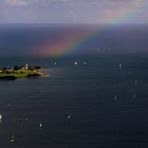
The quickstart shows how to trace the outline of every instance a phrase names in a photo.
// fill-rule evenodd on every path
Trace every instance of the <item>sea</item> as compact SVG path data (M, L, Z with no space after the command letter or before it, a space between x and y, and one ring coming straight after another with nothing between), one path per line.
M111 36L114 34L106 34L103 39L104 43L100 42L104 48L107 46L112 48L116 47L116 49L113 53L108 51L93 55L73 55L58 57L37 57L18 54L19 55L13 55L24 44L25 46L24 37L25 30L22 34L10 29L5 35L3 30L1 28L0 41L0 67L11 67L15 65L32 64L39 65L43 68L40 70L48 76L33 78L22 78L14 80L0 80L0 147L3 148L147 148L148 146L148 54L143 52L147 50L147 37L142 28L137 32L132 31L132 37L124 32L117 34L116 39L111 41ZM19 39L18 37L14 38L12 37L14 33L19 36L23 36L19 41L22 41L18 46L15 42ZM114 52L120 48L137 52ZM133 33L141 35L138 37L133 35ZM16 49L15 47L11 45L16 45Z
M8 65L28 63L29 64L38 64L45 68L41 70L49 76L34 78L24 78L8 81L0 81L0 113L2 117L0 121L0 147L7 148L61 148L114 148L129 148L133 147L138 148L144 148L148 147L148 63L148 55L102 55L95 57L79 57L55 59L45 58L6 58L1 58L1 66L5 65L6 60Z

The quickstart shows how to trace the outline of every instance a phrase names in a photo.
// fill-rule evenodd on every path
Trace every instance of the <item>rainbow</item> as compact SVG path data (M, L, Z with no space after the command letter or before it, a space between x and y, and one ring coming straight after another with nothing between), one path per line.
M117 8L116 7L116 11L106 11L105 17L106 19L105 21L107 25L102 25L103 27L98 28L100 29L92 29L88 31L80 31L79 29L79 32L75 31L66 32L66 34L64 34L64 38L62 38L62 37L53 42L49 41L48 40L37 46L36 49L33 54L37 56L56 57L71 54L76 52L81 48L79 47L84 47L85 43L89 42L89 40L92 40L103 34L103 33L108 31L116 27L120 24L122 23L129 18L134 17L138 14L139 7L143 7L145 3L143 0L136 0L130 2L124 6Z

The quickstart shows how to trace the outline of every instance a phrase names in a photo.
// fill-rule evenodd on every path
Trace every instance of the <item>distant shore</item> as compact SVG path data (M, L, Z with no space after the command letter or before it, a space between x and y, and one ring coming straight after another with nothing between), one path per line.
M42 73L41 67L40 69L36 69L32 66L33 67L29 66L31 67L27 66L28 67L21 66L21 67L20 69L18 65L17 69L16 66L13 68L4 68L0 70L0 80L14 80L18 78L25 78L36 77L47 76L47 74Z

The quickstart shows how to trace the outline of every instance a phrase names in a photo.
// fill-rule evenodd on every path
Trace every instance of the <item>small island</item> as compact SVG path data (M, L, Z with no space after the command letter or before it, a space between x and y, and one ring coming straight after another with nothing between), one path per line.
M46 75L40 72L41 67L37 65L31 65L25 64L27 65L20 65L20 66L18 65L14 66L11 68L5 68L7 67L0 68L0 80L14 80L18 78L23 78L38 77Z

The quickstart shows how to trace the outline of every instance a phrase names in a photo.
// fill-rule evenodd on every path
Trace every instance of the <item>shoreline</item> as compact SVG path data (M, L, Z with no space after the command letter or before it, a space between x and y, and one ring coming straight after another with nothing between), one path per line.
M2 72L0 72L0 80L14 80L24 78L34 78L47 76L49 75L42 72L43 69L33 70L19 70L7 69L6 71Z

